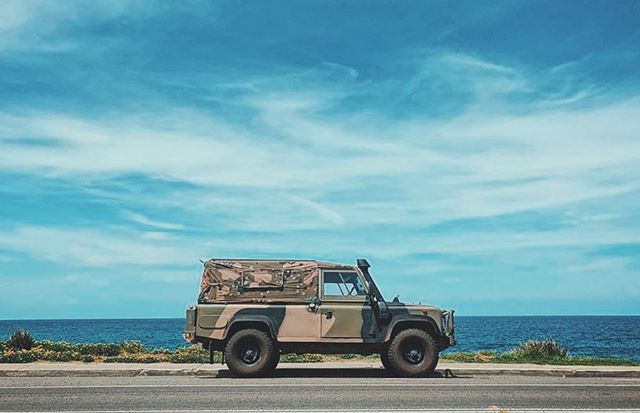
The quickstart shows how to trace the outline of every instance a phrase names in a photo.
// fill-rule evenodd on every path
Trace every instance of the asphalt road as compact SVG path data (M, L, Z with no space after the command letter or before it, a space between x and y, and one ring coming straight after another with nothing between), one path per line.
M439 377L420 379L403 379L387 377L382 370L333 370L320 372L312 369L285 370L280 370L273 378L253 379L175 377L89 378L0 378L0 411L175 411L238 410L252 411L265 410L355 411L430 409L481 409L493 411L528 408L581 409L640 409L640 379L535 377L515 376Z

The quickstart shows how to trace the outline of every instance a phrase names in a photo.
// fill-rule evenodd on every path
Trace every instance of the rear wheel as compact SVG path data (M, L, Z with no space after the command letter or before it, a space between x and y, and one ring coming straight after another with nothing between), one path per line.
M277 351L273 340L267 333L255 329L239 330L228 341L225 347L225 358L228 366L232 373L239 377L256 377L263 376L271 372L277 363Z
M385 351L383 351L380 355L381 362L385 369L390 370L391 372L392 368L388 358L388 353Z
M401 377L422 377L432 372L435 368L438 361L438 354L437 347L434 340L431 335L420 329L408 329L400 332L394 337L387 351L387 356L391 370Z

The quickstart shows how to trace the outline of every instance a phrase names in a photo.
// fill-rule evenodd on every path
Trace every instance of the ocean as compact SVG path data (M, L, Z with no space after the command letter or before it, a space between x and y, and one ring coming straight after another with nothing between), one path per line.
M459 343L447 352L490 350L506 351L523 341L529 339L553 338L574 355L602 356L623 358L640 361L640 316L456 316L456 336ZM181 337L184 319L96 319L94 320L0 320L0 339L7 339L14 330L27 329L35 338L55 341L62 340L74 343L87 342L116 342L136 340L151 348L159 347L173 349L186 344Z

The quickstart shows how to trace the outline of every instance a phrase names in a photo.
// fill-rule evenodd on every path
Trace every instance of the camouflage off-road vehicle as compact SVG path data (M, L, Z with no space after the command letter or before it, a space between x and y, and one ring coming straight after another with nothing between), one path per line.
M364 259L357 259L357 267L310 260L270 260L214 259L205 262L198 304L187 309L184 338L191 343L199 343L209 350L212 361L214 351L222 351L224 360L235 375L247 377L265 375L277 366L281 354L326 353L334 354L347 353L367 355L380 354L383 365L398 375L408 377L424 376L435 369L440 351L454 344L454 312L441 310L431 306L402 304L396 299L392 302L385 301L370 274L368 262Z

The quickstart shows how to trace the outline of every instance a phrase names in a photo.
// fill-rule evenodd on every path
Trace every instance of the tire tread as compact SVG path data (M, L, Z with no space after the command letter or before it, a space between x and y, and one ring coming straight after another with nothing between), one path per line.
M439 359L436 345L432 336L423 330L415 328L410 328L400 331L392 340L387 351L387 357L391 370L397 375L403 377L423 377L434 371ZM412 336L416 336L426 341L427 347L425 351L429 352L431 350L433 354L424 356L432 357L432 361L423 368L419 370L405 368L407 363L400 357L400 347L403 341Z
M261 330L255 329L244 329L237 332L228 340L225 346L225 357L228 368L235 376L242 377L263 377L272 371L277 363L276 353L277 351L274 340L268 334ZM244 365L234 356L233 347L240 339L253 335L264 344L266 361L262 362L258 361L257 365L251 366Z

